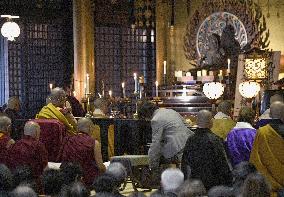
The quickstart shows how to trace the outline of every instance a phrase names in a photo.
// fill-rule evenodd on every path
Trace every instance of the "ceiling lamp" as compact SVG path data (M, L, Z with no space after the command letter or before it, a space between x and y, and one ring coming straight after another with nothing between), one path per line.
M209 83L205 83L203 86L203 92L207 98L208 97L210 99L217 99L222 96L222 95L224 91L224 85L218 82L211 82Z
M260 90L260 84L256 82L248 81L246 81L239 84L239 91L242 96L246 98L252 98L256 96Z
M18 24L10 20L13 18L19 18L19 16L3 15L1 15L1 17L6 18L9 20L3 24L1 28L1 34L8 39L8 40L13 41L16 36L17 38L20 34L20 28Z

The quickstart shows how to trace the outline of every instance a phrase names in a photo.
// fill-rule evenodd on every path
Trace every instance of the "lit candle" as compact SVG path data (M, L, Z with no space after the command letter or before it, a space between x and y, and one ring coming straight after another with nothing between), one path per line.
M87 72L86 77L86 94L89 94L89 84L90 86L89 81L89 75Z
M201 71L197 71L197 77L201 77Z
M137 75L136 73L132 74L134 75L135 86L135 90L134 93L137 93L138 86Z
M123 94L123 98L127 97L126 96L125 89L125 82L122 82L121 86L122 85Z
M112 96L112 90L109 90L109 95L111 99Z
M158 81L155 82L156 88L156 97L158 97Z
M230 59L226 60L228 61L228 75L230 72L230 63L231 63Z
M73 96L76 97L76 91L73 91Z
M202 72L202 76L207 76L207 70L203 69Z
M87 101L87 112L91 111L90 110L90 100L88 96Z
M50 91L53 89L53 84L51 82L49 85Z
M164 75L166 75L166 61L164 61Z

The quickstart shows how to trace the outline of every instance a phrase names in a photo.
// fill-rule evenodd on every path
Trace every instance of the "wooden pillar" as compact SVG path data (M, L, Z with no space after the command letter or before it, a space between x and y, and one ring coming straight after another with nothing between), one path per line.
M77 95L78 101L85 97L85 90L84 85L86 82L86 76L88 73L90 78L89 81L89 87L90 93L94 93L95 89L95 80L94 45L94 17L92 8L91 4L91 0L73 0L73 29L74 51L74 87Z
M163 64L164 60L167 60L167 38L168 24L167 5L167 1L159 0L157 0L156 9L156 80L157 80L159 84L163 84ZM167 63L168 65L168 60Z

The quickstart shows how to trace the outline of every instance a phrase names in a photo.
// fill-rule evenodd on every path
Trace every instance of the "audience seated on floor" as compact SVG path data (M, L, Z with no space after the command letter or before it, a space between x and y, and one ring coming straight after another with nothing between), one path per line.
M35 191L31 188L28 186L23 185L19 186L13 190L10 196L11 197L36 197L38 196Z
M191 180L186 180L182 185L179 190L178 197L197 197L206 196L207 193L205 188L202 182L202 181L195 179L189 179Z
M272 188L272 192L277 192L284 188L284 162L283 164L284 158L284 129L283 131L284 125L284 104L281 102L274 102L270 108L270 113L272 118L276 120L265 126L259 128L257 132L251 153L250 158L250 162L254 164L257 169L270 183Z
M64 185L70 186L73 182L77 182L82 181L83 175L83 170L80 164L71 162L64 162L60 165L60 169L62 176L62 177L64 181Z
M115 178L115 184L116 182L114 189L113 194L118 197L123 195L120 194L119 189L120 188L122 184L124 184L127 178L127 171L126 169L121 163L117 162L112 162L108 167L105 174L109 175Z
M256 173L257 171L254 165L246 161L247 162L242 162L236 165L233 170L233 178L234 176L233 187L234 195L237 196L241 193L241 190L244 182L248 175L252 173Z
M103 163L101 151L101 146L99 142L91 137L90 134L92 127L94 126L91 120L87 118L80 118L77 126L78 130L77 135L71 136L65 139L59 153L59 160L63 162L75 162L81 165L83 172L83 181L87 186L91 186L95 177L99 176L99 174L105 172L105 167Z
M236 122L231 118L232 112L232 103L229 101L222 101L218 106L217 114L215 115L213 121L213 125L211 129L212 132L223 139L224 141L229 131L235 126Z
M248 176L243 184L242 197L269 197L272 195L270 194L271 190L269 184L266 180L261 174L258 173L254 173L249 175Z
M15 169L20 166L30 166L32 170L33 176L35 179L39 181L39 178L43 171L47 165L48 162L47 157L48 159L48 154L43 144L39 141L40 133L40 126L36 123L32 121L28 121L25 125L24 130L24 137L20 140L18 141L11 147L9 152L11 160L10 165L11 169Z
M37 183L33 176L32 170L31 167L27 166L18 166L13 172L13 187L15 188L21 185L25 185L31 187L34 191L38 193L39 192Z
M69 109L65 107L66 98L66 94L64 90L61 88L53 88L49 97L50 101L50 103L43 107L39 113L36 116L37 119L56 119L63 123L66 127L68 133L72 135L75 134L76 128L76 121L72 113Z
M177 197L178 195L179 189L184 182L184 175L182 171L180 169L176 168L167 168L161 175L161 183L162 193L167 196L170 197Z
M116 185L116 181L114 177L110 175L106 174L103 174L95 179L93 185L93 189L95 190L96 194L100 195L100 194L104 193L105 194L109 194L114 195Z
M8 100L7 106L5 110L4 111L5 115L9 117L10 118L12 122L11 129L11 137L16 140L20 139L22 136L22 132L20 127L17 127L15 123L16 119L21 119L22 117L20 113L20 101L18 97L10 97Z
M58 170L52 169L48 169L43 173L42 180L43 190L45 195L47 196L56 197L60 192L64 182L63 183L63 178L61 172Z
M219 185L230 185L232 182L232 176L222 141L222 139L213 133L212 133L210 129L212 126L212 112L205 110L200 110L197 115L197 127L194 135L190 136L187 141L184 149L182 163L182 170L186 178L200 179L203 183L206 189L209 190L211 187Z
M245 107L240 110L237 124L236 125L228 134L226 140L226 146L228 155L233 166L234 166L243 161L249 161L251 151L256 133L256 129L252 126L255 117L255 113L251 108Z
M7 193L12 189L13 181L13 177L11 172L8 167L3 164L0 164L0 191L4 193L3 194L7 192Z
M233 194L233 189L231 187L225 186L215 186L211 188L208 192L208 197L235 197L234 192Z
M9 165L9 155L8 151L10 148L15 142L10 136L11 124L11 119L6 116L0 116L0 163L7 165Z

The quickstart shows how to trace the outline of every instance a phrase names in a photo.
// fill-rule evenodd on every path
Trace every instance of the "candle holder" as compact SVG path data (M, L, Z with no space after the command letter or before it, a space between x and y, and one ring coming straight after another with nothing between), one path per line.
M85 109L86 113L85 117L90 118L92 117L91 104L90 105L91 95L93 94L89 93L86 93L85 96L85 100L84 98L86 105Z

